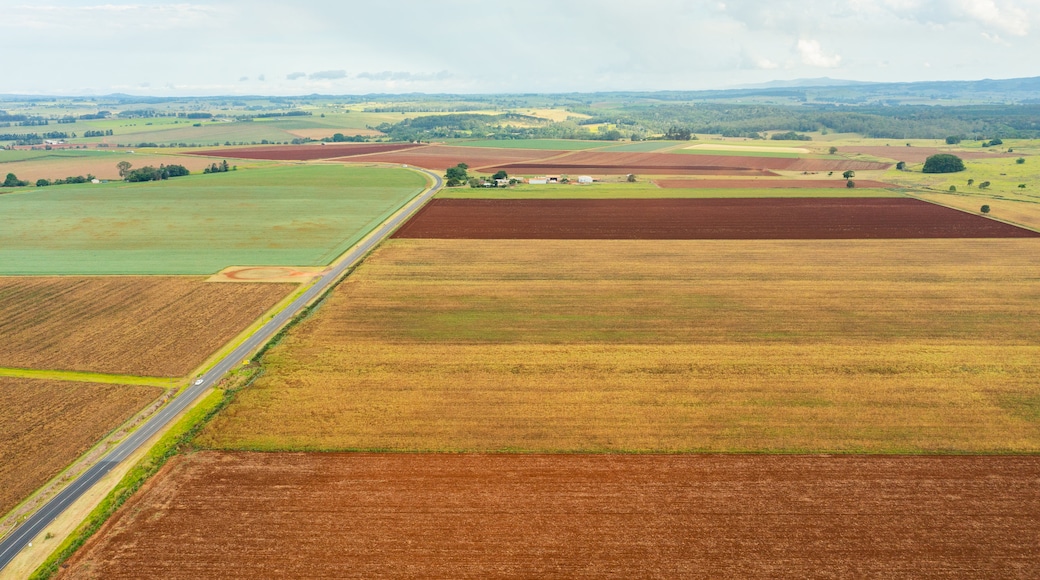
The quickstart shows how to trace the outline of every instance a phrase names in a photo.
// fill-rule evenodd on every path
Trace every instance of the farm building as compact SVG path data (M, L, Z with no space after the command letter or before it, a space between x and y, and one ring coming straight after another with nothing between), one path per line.
M528 184L535 185L543 185L548 183L547 178L543 177L538 178L532 178L528 179Z
M579 184L588 184L593 183L594 179L590 176L579 176L577 180Z

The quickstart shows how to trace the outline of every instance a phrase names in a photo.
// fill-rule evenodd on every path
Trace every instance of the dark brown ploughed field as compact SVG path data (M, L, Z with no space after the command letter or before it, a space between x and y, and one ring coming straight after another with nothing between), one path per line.
M964 212L908 198L738 198L734 199L530 199L511 200L435 199L394 234L395 238L489 239L883 239L906 238L1005 238L1040 237L1040 233Z
M229 148L187 153L193 155L223 157L242 159L277 160L284 160L288 161L299 160L329 159L333 158L394 151L418 147L419 145L404 143L363 143L349 144L340 143L336 144L250 147L238 148Z
M176 458L125 505L62 571L62 578L293 578L402 577L485 578L489 577L832 578L1035 578L1040 570L1040 456L536 455L252 453L201 452Z

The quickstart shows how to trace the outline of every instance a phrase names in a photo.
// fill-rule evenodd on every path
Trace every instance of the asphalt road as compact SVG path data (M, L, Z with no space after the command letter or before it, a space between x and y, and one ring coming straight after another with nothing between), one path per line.
M414 168L433 178L434 184L406 205L404 210L376 230L374 235L342 257L336 266L319 279L315 284L274 317L203 375L201 383L191 385L95 464L71 482L30 517L0 541L0 571L4 568L25 546L66 509L110 471L176 417L233 368L248 358L275 335L310 303L344 275L347 271L429 200L443 185L441 177L431 172Z

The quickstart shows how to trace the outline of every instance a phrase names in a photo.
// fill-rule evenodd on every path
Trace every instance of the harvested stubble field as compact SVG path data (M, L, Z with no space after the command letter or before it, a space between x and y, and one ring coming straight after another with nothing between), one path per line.
M337 160L348 162L380 162L404 164L421 167L437 171L443 171L460 163L466 163L471 170L479 170L487 166L550 158L567 153L567 151L536 149L492 148L437 145L432 145L405 150L379 154L342 158Z
M306 160L327 159L411 149L419 146L414 144L406 143L332 143L323 145L287 146L273 146L230 148L187 152L193 155L226 158L268 160L301 161Z
M979 212L982 205L989 205L991 209L990 216L1040 230L1040 199L1007 199L993 198L983 195L932 193L916 193L914 196L937 203L971 212Z
M713 241L394 240L381 248L312 316L265 356L266 373L206 428L198 442L215 448L279 450L604 451L950 452L1035 452L1040 450L1040 399L1034 383L1040 368L1039 240Z
M31 493L60 472L109 432L160 395L162 390L155 387L130 386L0 377L0 515L5 514Z
M426 177L406 169L351 167L332 164L250 169L210 175L187 176L161 182L67 185L0 195L0 215L4 216L0 233L0 275L189 274L212 274L230 266L325 266L426 187Z
M499 239L878 239L901 238L1013 238L1040 237L1040 233L941 206L907 198L780 198L681 199L521 199L499 200L438 198L428 204L394 234L394 238Z
M298 286L294 284L250 283L227 284L207 283L202 278L180 277L0 277L0 363L0 367L66 370L130 375L180 377L186 375Z
M6 161L4 151L0 151L0 175L15 173L19 179L34 182L39 179L55 180L73 176L86 176L91 173L101 179L120 180L117 164L122 161L128 161L136 168L150 165L156 167L160 165L181 164L194 173L199 173L212 164L214 160L184 155L141 153L132 154L125 150L117 149L91 149L89 150L55 151L14 161Z
M478 578L499 577L752 578L799 577L1030 578L1040 564L1035 542L1040 530L1040 459L1033 457L913 457L536 455L278 454L202 452L175 458L77 554L59 578L126 578L397 577Z
M827 188L848 189L846 180L777 179L664 179L654 181L660 188L719 189L744 188L751 189L755 188L804 189L814 189ZM856 189L883 188L899 187L892 184L871 180L865 180L855 179Z

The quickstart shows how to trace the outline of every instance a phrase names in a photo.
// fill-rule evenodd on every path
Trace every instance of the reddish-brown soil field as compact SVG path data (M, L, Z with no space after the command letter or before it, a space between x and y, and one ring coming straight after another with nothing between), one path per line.
M694 189L729 189L733 188L746 189L752 188L773 189L807 189L836 188L843 189L847 187L845 180L807 180L785 179L674 179L672 180L655 180L655 184L663 188ZM857 188L890 188L899 186L877 181L855 179Z
M5 514L32 492L56 475L110 431L163 393L160 388L0 377L0 515Z
M415 148L420 145L405 143L338 143L336 144L313 145L273 146L236 148L228 148L187 153L195 155L245 159L276 160L303 160L326 159L400 150Z
M203 278L158 276L68 277L0 277L0 367L67 370L134 375L179 377L187 374L295 288L296 284L255 283L206 283Z
M319 454L201 452L176 458L138 494L134 496L70 562L60 578L134 578L401 577L484 578L488 577L829 578L1034 578L1040 570L1040 486L1040 458L1025 456L946 456L591 455Z
M877 239L900 238L1005 238L1040 237L1040 233L941 206L907 198L756 198L714 199L549 199L492 200L470 199L434 199L393 235L397 238L533 239Z
M756 170L830 171L887 169L892 164L860 161L715 155L696 155L661 153L615 152L580 151L559 157L535 162L513 163L484 168L488 171L502 169L510 173L524 174L543 173L565 173L620 174L633 173L656 174L714 174L723 175L732 174L733 169Z
M341 161L358 162L368 161L406 164L438 171L443 171L460 163L466 163L471 170L480 170L488 166L552 158L567 153L567 151L511 149L433 145L413 149L380 154L346 158Z
M939 153L952 153L963 159L979 159L1009 157L1015 157L1019 155L1012 153L981 151L965 151L953 149L944 149L927 147L883 146L843 146L839 148L842 153L859 153L879 158L888 159L910 163L923 163L929 156Z

